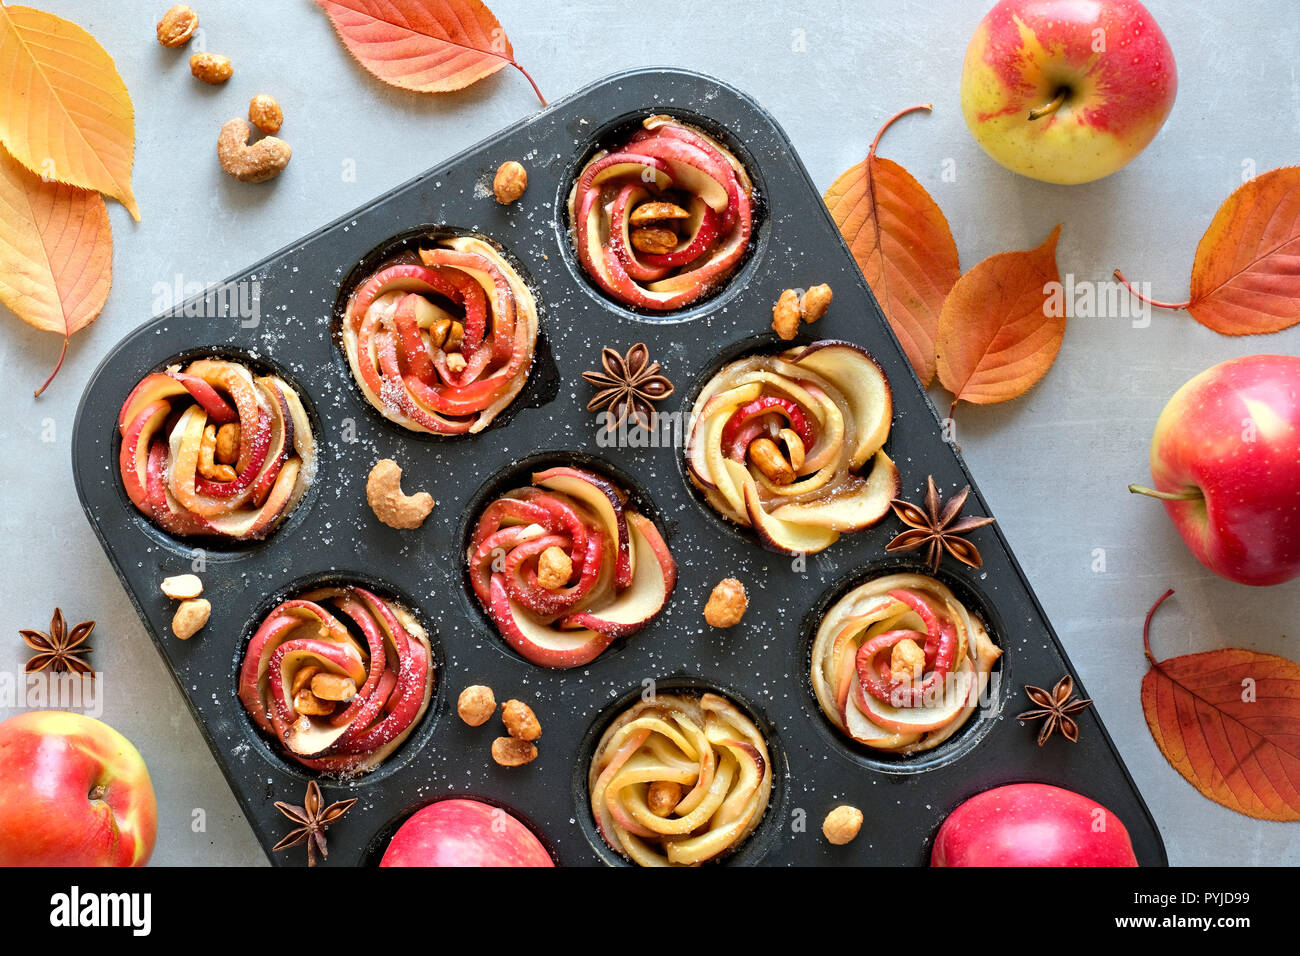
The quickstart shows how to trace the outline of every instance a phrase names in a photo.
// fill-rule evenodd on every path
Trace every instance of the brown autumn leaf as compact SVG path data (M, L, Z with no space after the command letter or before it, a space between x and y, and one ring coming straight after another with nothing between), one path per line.
M516 62L509 39L494 15L481 0L314 0L329 17L343 43L360 64L378 78L394 86L422 92L447 92L462 89L512 65L527 79L542 104L546 102L532 77Z
M1198 246L1192 270L1189 300L1179 304L1146 298L1131 287L1119 269L1114 276L1136 296L1159 308L1186 309L1198 322L1223 335L1242 335L1276 332L1300 323L1300 165L1272 170L1253 178L1234 191L1219 209Z
M119 200L137 222L141 216L131 188L134 147L134 117L131 99L111 57L90 34L76 24L40 10L0 4L0 89L0 141L18 161L42 178L101 192Z
M937 374L942 385L954 395L953 408L960 401L990 405L1017 397L1038 381L1052 365L1063 341L1066 324L1065 307L1052 307L1048 283L1060 283L1055 254L1061 228L1058 224L1043 243L1035 249L996 254L978 264L958 280L944 302L939 319L937 339Z
M43 182L0 146L0 300L28 325L63 336L63 347L53 372L35 394L40 395L60 368L71 336L94 320L104 306L112 280L112 235L106 207L101 194L56 182Z
M1157 608L1174 592L1170 590L1160 597L1148 613L1143 634L1145 653L1152 666L1142 682L1141 700L1148 727L1159 749L1172 766L1206 797L1246 816L1277 821L1300 821L1300 691L1300 664L1279 656L1242 649L1222 649L1156 661L1149 642L1151 620Z
M864 160L839 176L824 194L824 201L922 384L928 385L934 377L937 330L942 303L961 274L957 248L945 215L923 186L900 164L877 156L877 147L885 131L902 115L932 107L925 105L907 108L889 119L879 131Z

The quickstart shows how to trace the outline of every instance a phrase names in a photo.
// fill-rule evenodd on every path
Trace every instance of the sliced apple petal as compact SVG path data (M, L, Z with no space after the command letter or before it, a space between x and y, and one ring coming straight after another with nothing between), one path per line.
M871 473L850 492L807 502L794 502L782 505L771 512L772 519L793 523L815 525L837 532L856 532L875 525L890 511L890 503L897 497L900 487L900 477L897 467L884 451L877 451Z

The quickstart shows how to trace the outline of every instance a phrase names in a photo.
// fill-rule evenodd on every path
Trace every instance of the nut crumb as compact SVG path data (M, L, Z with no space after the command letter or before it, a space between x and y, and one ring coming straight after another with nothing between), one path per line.
M527 173L524 167L518 162L513 160L502 163L497 170L493 180L493 191L497 201L504 205L508 205L519 199L525 191L527 184Z
M786 289L782 293L773 309L773 318L771 327L782 340L792 340L797 334L801 317L801 312L798 294L794 289Z
M538 749L533 743L512 737L498 737L493 742L491 748L492 757L495 762L504 767L512 767L525 765L534 760L538 754Z
M490 719L497 706L492 689L485 685L472 685L465 688L458 697L457 708L458 715L467 725L475 727L480 726Z
M190 39L198 25L198 16L188 5L178 4L167 10L156 25L156 35L159 43L168 48L175 48L185 45Z
M717 628L729 628L739 623L747 609L748 600L743 584L735 578L726 578L719 582L712 591L704 609L704 616L708 624Z
M652 782L647 793L647 804L651 812L659 817L664 817L673 811L682 798L682 786L672 781L660 781Z
M366 485L366 499L377 518L384 524L396 529L406 530L419 527L431 512L434 506L434 500L426 491L407 496L400 487L402 468L392 459L381 459L370 471Z
M537 579L540 586L548 590L556 590L567 585L573 573L572 559L563 549L557 546L552 546L545 549L538 558Z
M175 600L186 600L199 597L203 591L203 585L201 579L195 574L183 574L165 578L161 585L161 590L164 595Z
M268 94L257 94L250 99L248 115L249 121L261 131L266 134L275 134L280 130L283 123L283 111L276 99Z
M832 810L826 817L822 826L824 836L833 845L843 845L849 843L858 835L863 821L863 813L855 807L847 805L842 805Z
M509 735L515 739L527 741L536 741L541 735L542 731L540 723L531 708L523 702L515 699L506 702L502 708L502 719Z
M210 85L218 85L227 81L233 74L233 67L229 58L223 55L203 52L193 54L190 58L189 65L193 76Z
M208 600L200 598L183 600L175 612L171 624L174 635L181 640L187 640L199 631L208 621L212 607Z
M826 312L833 298L833 294L829 285L823 283L807 289L800 302L800 309L804 323L813 323L819 320Z

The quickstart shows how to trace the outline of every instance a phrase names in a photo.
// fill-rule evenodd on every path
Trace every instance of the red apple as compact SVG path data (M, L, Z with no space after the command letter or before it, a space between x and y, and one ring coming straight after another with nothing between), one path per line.
M0 721L0 866L144 866L153 851L157 827L157 812L154 793L144 761L129 741L105 723L79 714L59 711L31 711Z
M1204 371L1183 385L1172 397L1157 421L1149 455L1154 488L1131 485L1131 491L1159 497L1182 537L1199 561L1213 572L1235 582L1257 586L1281 583L1300 576L1300 356L1256 355L1230 360Z
M1172 49L1152 16L1138 0L1002 0L980 22L968 46L962 75L961 102L967 124L978 143L999 163L1018 173L1054 184L1090 183L1125 166L1152 140L1171 111L1177 90L1177 75Z
M1138 866L1126 828L1115 815L1091 799L1069 790L1042 784L1013 784L989 790L969 799L950 814L939 829L931 855L931 866L985 867L990 866Z
M391 840L380 863L381 867L554 867L554 861L536 836L522 823L503 809L469 799L449 799L436 802L418 811L401 826Z

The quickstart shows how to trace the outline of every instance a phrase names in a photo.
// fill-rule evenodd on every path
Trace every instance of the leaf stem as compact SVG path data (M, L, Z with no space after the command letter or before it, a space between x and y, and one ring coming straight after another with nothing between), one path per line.
M61 351L57 362L52 372L43 384L35 390L34 397L39 397L51 383L60 370L67 352L69 343L69 337L65 334Z
M548 105L547 101L540 90L537 84L527 70L522 67L517 61L511 59L510 62L529 82L543 107Z
M1053 114L1063 105L1067 96L1067 90L1061 89L1057 93L1053 100L1046 104L1030 110L1027 117L1031 122Z
M1130 484L1127 489L1132 493L1168 501L1181 501L1204 500L1204 493L1198 489L1182 492L1162 492L1149 487L1137 484Z
M897 120L903 116L918 111L930 111L934 108L931 103L914 105L901 110L888 119L882 126L873 140L870 146L867 154L869 158L875 155L878 144L885 131Z
M1154 657L1150 648L1149 635L1152 619L1157 609L1171 596L1175 593L1174 589L1167 589L1156 601L1147 613L1143 630L1144 653L1146 657L1153 665L1158 667L1159 663Z
M1115 269L1113 274L1116 279L1133 295L1140 300L1156 307L1172 310L1181 310L1186 309L1191 305L1191 300L1180 303L1171 303L1153 299L1144 295L1135 289L1119 269Z

